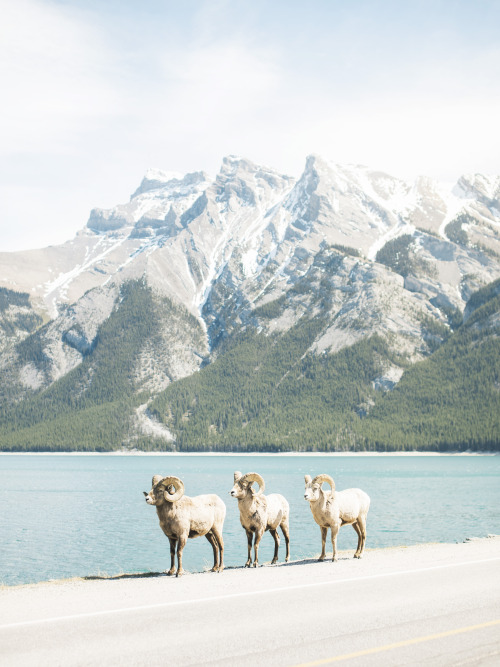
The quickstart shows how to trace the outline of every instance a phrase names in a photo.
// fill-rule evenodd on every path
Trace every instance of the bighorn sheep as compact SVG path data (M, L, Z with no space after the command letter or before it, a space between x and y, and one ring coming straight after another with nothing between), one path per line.
M211 494L197 496L192 498L184 495L184 484L178 477L155 475L152 481L152 488L149 493L143 492L149 505L156 506L160 526L170 543L171 567L167 575L173 575L175 571L175 551L177 545L177 554L178 566L176 574L177 577L183 574L182 561L182 552L188 538L193 538L204 535L213 547L214 565L211 571L222 572L224 546L222 532L226 511L226 507L224 503L217 495Z
M253 567L258 567L258 552L259 544L265 531L269 530L275 540L275 549L272 564L276 563L278 559L278 551L280 540L277 530L280 525L286 544L286 556L285 561L289 562L289 505L286 499L280 494L263 495L265 484L263 479L258 473L248 473L244 475L237 470L234 474L234 486L230 492L231 496L237 498L240 514L240 521L247 534L248 544L248 558L244 567L252 566L251 553L253 535L255 535ZM252 482L258 482L259 490L255 491L252 487Z
M312 479L310 475L305 475L305 490L304 497L309 503L315 521L320 526L322 539L322 550L319 560L323 561L325 557L325 546L328 527L331 527L331 534L333 554L332 560L336 562L336 542L339 529L342 525L352 524L358 536L358 543L354 558L362 558L366 537L366 519L370 504L370 497L360 489L355 488L335 492L335 483L329 475L321 474ZM322 490L322 482L327 482L331 487L331 491Z

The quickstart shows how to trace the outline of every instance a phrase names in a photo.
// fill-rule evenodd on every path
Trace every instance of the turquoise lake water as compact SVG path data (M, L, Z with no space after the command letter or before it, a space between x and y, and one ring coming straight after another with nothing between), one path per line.
M246 536L240 524L237 501L229 496L234 470L259 472L266 481L266 493L282 493L290 503L291 559L295 560L319 555L321 546L320 531L303 496L305 474L328 473L334 478L338 490L359 486L371 496L371 505L367 523L367 548L435 542L460 542L467 538L500 533L500 456L295 456L291 455L269 456L129 456L101 455L0 455L0 584L11 585L77 576L164 571L170 567L169 543L159 527L155 508L146 504L142 491L149 491L153 474L175 475L184 479L186 494L217 493L226 502L227 514L224 526L226 566L242 566L246 559ZM205 538L189 540L184 551L184 568L189 571L199 571L212 564L212 548ZM340 529L338 549L356 549L357 539L353 527L347 526ZM274 541L267 532L261 543L259 559L263 564L272 558ZM285 550L282 538L279 559L283 561Z

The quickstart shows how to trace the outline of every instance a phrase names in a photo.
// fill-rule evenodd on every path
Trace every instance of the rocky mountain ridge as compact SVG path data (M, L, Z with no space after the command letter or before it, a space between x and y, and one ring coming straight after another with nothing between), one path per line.
M64 245L17 253L0 253L0 286L5 293L0 331L0 361L4 390L15 401L51 386L81 364L99 344L99 329L121 305L123 284L139 280L152 291L159 324L151 339L143 341L131 380L137 392L147 392L151 398L175 380L186 377L218 357L225 341L250 327L271 336L286 332L306 317L321 315L322 324L308 348L315 355L331 355L371 335L382 336L402 363L392 361L373 382L382 390L394 388L406 367L428 356L440 346L457 324L472 293L500 276L500 176L465 175L451 188L422 177L412 184L367 167L331 164L317 156L309 156L299 180L233 155L224 159L215 179L200 171L185 175L150 169L128 202L107 210L93 209L85 228ZM143 416L149 399L140 405Z

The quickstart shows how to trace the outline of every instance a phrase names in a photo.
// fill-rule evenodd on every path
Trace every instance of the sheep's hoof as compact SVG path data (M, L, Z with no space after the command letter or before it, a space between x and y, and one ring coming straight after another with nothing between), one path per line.
M176 577L179 577L183 575L184 574L184 570L178 570L176 574Z
M332 558L332 562L337 562L337 560L338 560L336 556Z
M219 567L217 566L215 566L209 571L213 572L217 572L219 571Z
M219 565L218 572L221 573L222 573L223 569L224 571L224 567L222 564L220 567Z
M276 564L276 563L278 560L278 558L273 558L273 560L271 562L272 565Z
M251 561L247 561L244 566L246 568L252 567L251 566Z
M254 569L255 568L259 567L259 564L256 560L253 564Z
M325 556L321 556L318 558L318 562L323 562L325 560Z
M167 576L171 576L175 574L175 568L172 569L167 572Z
M285 562L289 562L290 558L288 555L285 559Z

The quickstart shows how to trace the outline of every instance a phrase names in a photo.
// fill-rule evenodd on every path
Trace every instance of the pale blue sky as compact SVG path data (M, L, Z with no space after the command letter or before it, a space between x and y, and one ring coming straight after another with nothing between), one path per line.
M0 107L0 252L63 242L84 226L92 206L109 207L127 200L149 167L178 171L204 170L215 175L225 154L238 154L299 177L308 153L318 153L333 161L362 163L410 180L420 173L450 182L465 172L500 173L500 3L496 0L396 2L385 0L238 1L100 0L0 0L0 83L3 101Z

